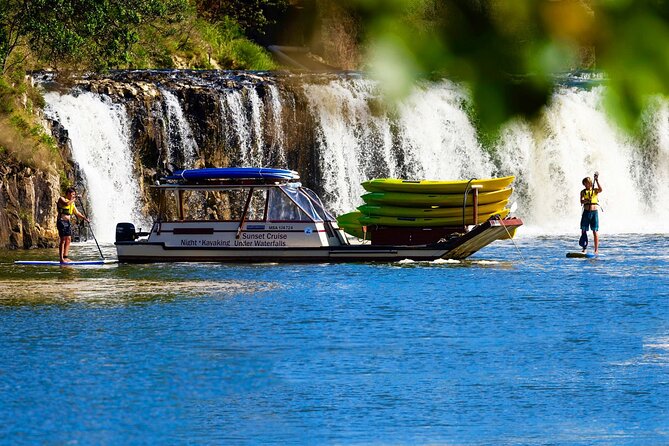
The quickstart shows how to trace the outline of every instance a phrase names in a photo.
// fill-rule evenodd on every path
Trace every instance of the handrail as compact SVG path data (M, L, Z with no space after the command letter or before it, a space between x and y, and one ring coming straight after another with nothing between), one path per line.
M243 225L244 225L250 204L253 195L254 189L252 186L249 191L248 195L243 212L236 235L236 239L239 239L242 232Z
M477 178L473 177L468 181L464 194L463 202L462 223L463 227L466 227L466 217L465 215L466 211L466 207L468 194L471 188L471 183L477 179Z

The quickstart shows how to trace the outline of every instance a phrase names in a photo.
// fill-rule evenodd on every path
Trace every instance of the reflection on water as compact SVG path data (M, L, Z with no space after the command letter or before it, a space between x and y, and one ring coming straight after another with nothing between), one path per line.
M92 304L114 304L133 303L158 299L189 298L203 296L224 296L244 291L251 293L273 289L274 285L257 282L247 282L195 280L166 281L152 280L131 280L115 278L79 278L72 277L52 280L3 280L0 290L0 305L81 303Z

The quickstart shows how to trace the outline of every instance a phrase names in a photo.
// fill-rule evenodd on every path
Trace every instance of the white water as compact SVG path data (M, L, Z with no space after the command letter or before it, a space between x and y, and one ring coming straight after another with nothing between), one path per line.
M272 122L271 143L271 151L277 154L278 167L288 167L283 144L284 137L283 124L283 106L279 89L276 85L268 85L269 99L269 107L268 107Z
M310 113L317 125L315 145L326 205L337 214L351 211L361 203L361 182L374 177L400 177L412 179L442 179L481 178L512 174L517 176L513 198L519 205L517 214L527 222L521 234L578 233L580 211L579 194L582 178L598 170L603 187L600 226L602 233L667 233L669 184L669 103L660 100L647 116L643 142L632 140L608 120L601 104L602 89L589 91L564 89L554 95L552 102L537 124L515 121L505 126L491 156L483 149L465 109L467 98L461 89L449 82L420 86L396 108L384 106L374 82L359 78L338 78L326 83L303 85ZM106 240L113 238L114 225L120 221L141 222L138 179L133 173L126 110L102 96L86 93L75 96L50 93L46 95L48 116L57 120L69 131L75 160L81 167L87 180L96 233ZM295 106L272 85L263 100L252 86L246 85L240 90L221 91L221 124L229 140L238 146L242 165L261 166L271 163L285 163L284 136L293 123L282 121L283 111ZM163 92L170 126L176 122L175 135L187 145L181 149L194 157L198 150L183 111L171 93Z
M242 167L265 166L269 163L273 163L273 167L287 167L283 144L284 137L282 116L283 106L278 88L274 85L267 85L268 100L264 102L253 85L243 85L241 90L223 90L220 101L222 111L221 122L223 133L230 137L239 150Z
M361 203L359 197L364 191L360 184L370 178L382 174L392 177L399 175L397 163L392 149L393 145L390 122L385 114L374 115L370 109L370 99L374 99L374 83L363 80L335 80L326 85L305 85L304 89L309 101L310 112L316 119L319 125L317 132L321 170L323 174L322 185L326 193L325 202L338 214L351 211L356 206Z
M185 169L189 169L195 167L197 154L199 150L190 126L184 115L183 110L176 96L171 92L161 88L160 90L166 109L168 143L166 147L168 162L172 170ZM175 148L179 149L183 161L181 163L175 152Z
M134 169L128 136L128 126L126 109L121 105L112 103L109 98L91 93L83 93L76 96L47 93L45 97L47 105L44 111L48 117L59 122L68 132L72 147L72 155L81 169L85 182L91 220L95 235L99 241L110 242L114 240L116 222L133 222L147 228L146 218L141 215L142 204L140 198L140 190Z
M606 233L668 233L669 208L665 205L669 190L669 105L664 101L647 118L646 143L634 141L615 126L607 117L602 105L602 89L586 90L564 89L556 93L538 123L512 122L504 127L492 157L481 147L474 128L465 111L466 98L459 88L448 82L419 87L399 106L394 120L389 113L378 114L372 105L379 94L371 81L334 80L325 86L309 85L305 87L312 111L318 122L320 161L327 201L336 213L349 212L361 203L359 183L371 177L402 177L410 179L456 179L516 175L515 191L512 197L519 205L517 214L525 220L524 234L578 233L581 209L579 199L582 178L599 170L603 191L601 195L600 230ZM391 126L396 126L396 141L389 135ZM642 161L644 152L650 158L645 167Z

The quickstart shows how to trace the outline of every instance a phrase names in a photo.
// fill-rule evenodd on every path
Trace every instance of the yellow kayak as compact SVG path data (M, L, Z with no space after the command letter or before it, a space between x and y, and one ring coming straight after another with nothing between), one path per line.
M463 206L425 208L392 206L388 205L382 205L366 204L358 207L358 210L365 215L376 216L405 217L454 217L463 215ZM478 206L478 216L501 211L508 204L508 199L502 201ZM465 208L465 215L472 215L473 209L470 205Z
M388 192L421 193L450 194L460 194L464 193L470 181L466 180L439 181L423 180L381 179L373 179L361 184L368 192ZM500 178L478 179L471 181L471 185L481 185L479 192L487 192L499 190L508 187L515 179L514 175Z
M362 199L369 204L388 205L406 207L426 208L431 206L454 207L462 207L464 198L464 194L427 194L394 192L373 192L362 195ZM479 193L479 205L494 203L508 199L512 193L513 188L506 188L492 192L485 192ZM473 200L471 192L467 198L467 205L473 205Z
M461 215L457 217L425 218L377 216L363 216L359 218L360 224L369 226L374 225L396 227L427 227L450 226L458 226L464 223ZM484 214L480 214L477 223L482 223L486 221L491 217L496 214L503 218L509 214L509 209L505 209L499 212ZM471 215L465 215L465 224L474 224L473 219Z

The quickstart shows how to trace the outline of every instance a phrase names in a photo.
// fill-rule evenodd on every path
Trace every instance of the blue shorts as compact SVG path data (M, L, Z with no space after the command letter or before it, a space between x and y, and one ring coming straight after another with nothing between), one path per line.
M597 209L590 211L584 211L582 215L580 226L582 231L587 231L589 228L593 231L598 231L599 224L598 213Z
M60 237L68 237L72 236L71 224L70 221L60 219L59 218L57 222L57 226L58 232Z

